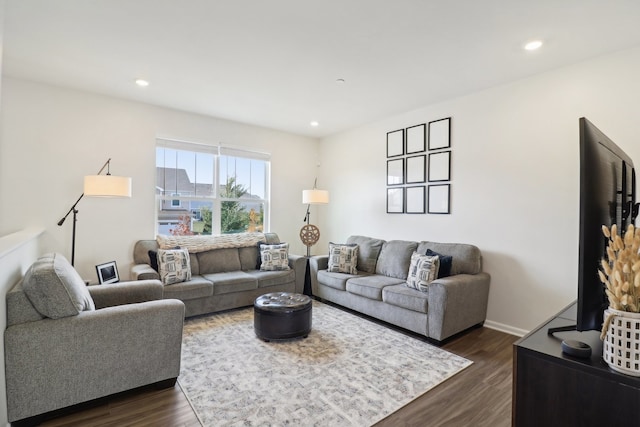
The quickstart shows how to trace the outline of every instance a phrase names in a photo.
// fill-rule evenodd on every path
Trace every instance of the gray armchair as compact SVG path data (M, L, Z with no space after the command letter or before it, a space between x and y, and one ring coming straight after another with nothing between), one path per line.
M8 420L12 422L142 386L156 383L161 386L173 386L180 370L181 344L185 304L177 300L162 300L163 287L159 281L151 280L87 287L63 256L52 254L40 258L27 272L23 280L7 293L7 328L4 334Z

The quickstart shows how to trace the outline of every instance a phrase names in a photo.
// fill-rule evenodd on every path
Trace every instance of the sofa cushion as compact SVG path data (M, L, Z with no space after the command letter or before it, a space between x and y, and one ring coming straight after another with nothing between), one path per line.
M23 279L23 289L29 300L41 315L54 319L76 315L83 311L95 309L94 303L86 287L85 283L70 263L60 254L53 253L44 255L36 260L28 269Z
M262 271L256 270L246 272L251 276L256 278L258 282L258 288L268 287L275 286L284 285L295 281L295 273L293 269L283 271Z
M23 323L41 320L45 318L42 314L38 312L28 298L24 291L22 286L24 279L21 279L12 289L8 291L6 295L7 317L7 326L11 326L15 324Z
M374 274L375 272L377 260L384 242L383 240L362 236L355 235L349 237L347 240L347 244L358 244L358 255L357 266L358 270Z
M452 261L453 257L449 255L444 255L434 251L430 249L427 249L426 254L428 256L439 256L439 266L437 278L447 277L451 275Z
M361 277L361 275L354 275L343 273L334 273L327 270L320 270L317 274L317 279L318 283L332 288L344 291L346 290L346 284L347 280L358 277Z
M192 278L188 281L173 284L164 286L163 297L165 299L177 299L185 301L188 300L208 297L213 294L213 283L198 275L192 275Z
M224 272L237 271L241 271L241 265L238 248L224 248L220 249L214 249L193 254L197 256L201 275Z
M406 280L412 253L416 250L418 246L417 242L401 241L396 240L384 242L376 265L376 274L379 274L404 280Z
M452 262L451 275L464 274L479 274L482 270L482 259L480 250L476 246L468 244L448 243L440 243L424 241L420 243L417 251L421 253L426 253L427 248L441 254L452 256Z
M394 285L404 282L403 280L382 275L371 275L367 276L349 279L346 284L346 290L351 293L375 300L382 300L382 289L387 286Z
M353 274L357 274L358 250L358 244L341 244L329 243L328 266L328 272Z
M408 287L402 284L385 287L382 292L382 299L385 303L422 313L427 313L428 307L428 293L415 290Z
M226 272L207 274L202 276L213 283L213 295L228 294L228 293L239 292L257 289L258 287L258 282L256 278L246 272L238 271L234 271L230 272Z
M290 268L288 264L288 250L289 246L288 243L280 243L282 244L270 245L260 245L261 264L260 269L262 271L276 271L289 270Z
M416 252L411 255L411 260L406 285L410 288L425 292L427 291L430 283L437 278L439 266L439 256L432 256L422 255Z
M169 285L190 280L192 275L191 271L190 256L187 249L166 249L168 250L159 249L157 254L158 260L158 270L162 284Z

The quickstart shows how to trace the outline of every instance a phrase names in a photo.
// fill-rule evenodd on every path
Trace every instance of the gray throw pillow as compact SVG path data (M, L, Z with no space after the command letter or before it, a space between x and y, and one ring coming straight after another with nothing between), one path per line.
M81 312L95 309L94 303L84 282L77 272L64 256L54 253L41 256L31 265L25 274L23 282L23 289L27 297L39 313L46 317L55 319L77 315Z

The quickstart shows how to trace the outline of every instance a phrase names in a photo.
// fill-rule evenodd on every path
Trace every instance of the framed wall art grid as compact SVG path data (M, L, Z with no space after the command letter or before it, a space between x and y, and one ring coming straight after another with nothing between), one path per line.
M451 117L441 119L435 120L387 132L386 144L387 162L387 182L386 209L387 213L426 214L451 214L451 167L452 161L451 138Z

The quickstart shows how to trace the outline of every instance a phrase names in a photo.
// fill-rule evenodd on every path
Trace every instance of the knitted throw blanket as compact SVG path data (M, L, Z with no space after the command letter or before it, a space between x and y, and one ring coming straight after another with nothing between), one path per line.
M266 242L264 233L239 233L237 234L211 235L202 236L202 235L183 236L163 235L158 235L156 239L160 249L171 249L177 247L188 249L189 253L203 252L208 250L224 248L235 248L255 246L259 242Z

